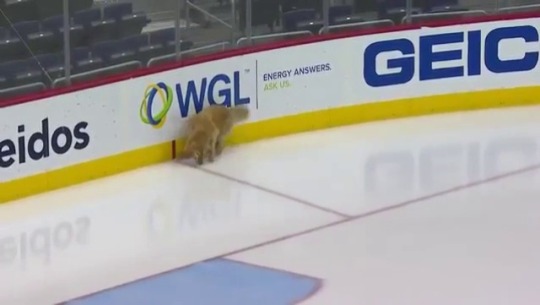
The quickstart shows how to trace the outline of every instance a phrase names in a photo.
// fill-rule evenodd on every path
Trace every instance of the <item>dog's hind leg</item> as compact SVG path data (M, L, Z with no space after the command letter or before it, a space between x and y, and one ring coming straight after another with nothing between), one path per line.
M216 141L215 147L216 155L221 155L222 152L224 148L224 138L220 136L219 135Z
M215 152L215 151L212 147L208 147L205 151L206 151L206 156L209 162L214 162Z
M196 160L198 165L202 165L204 163L205 153L204 151L198 151L194 153L194 157Z
M217 144L219 137L217 132L215 132L212 136L210 140L205 148L208 154L208 160L213 163L216 156L216 150Z

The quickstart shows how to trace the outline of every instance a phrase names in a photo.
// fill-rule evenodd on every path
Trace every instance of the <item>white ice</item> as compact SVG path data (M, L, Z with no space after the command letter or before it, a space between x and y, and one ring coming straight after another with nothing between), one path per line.
M350 305L365 304L405 305L444 304L460 305L537 304L540 300L540 127L540 107L526 107L386 121L285 137L230 148L214 163L195 170L175 161L37 196L0 206L0 304L19 305L50 305L130 281L211 258L225 257L325 279L320 291L302 304Z

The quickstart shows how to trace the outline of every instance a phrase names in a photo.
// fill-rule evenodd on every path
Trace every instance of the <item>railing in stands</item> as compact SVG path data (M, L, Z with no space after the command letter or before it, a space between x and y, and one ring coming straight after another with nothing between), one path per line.
M94 70L87 72L71 75L70 83L76 84L85 82L90 81L99 77L104 77L112 75L116 73L120 73L132 71L143 67L142 63L138 61L131 61L104 68ZM54 80L51 88L58 88L67 86L69 84L67 79L64 77Z
M251 38L247 37L242 37L237 40L236 45L240 47L256 44L273 42L277 40L290 39L294 39L304 37L313 36L313 33L309 31L295 31L291 32L279 33L272 34L268 34L253 36Z
M540 11L540 4L533 4L531 5L515 6L503 7L499 8L498 11L500 13L507 13L505 14L514 13L527 12L536 11Z
M444 19L467 18L472 16L540 11L540 4L523 4L525 0L423 0L421 5L417 0L392 1L384 0L240 0L117 0L112 1L92 0L10 0L0 2L0 100L42 91L100 79L105 75L121 74L131 69L154 67L164 64L206 54L267 43L279 40L292 40L307 36L323 35L352 30L358 30ZM428 4L437 3L437 7Z
M347 23L343 24L329 26L327 33L336 33L345 31L356 30L360 30L372 28L380 28L393 26L396 24L392 20L386 19L382 19L380 20L360 22ZM322 27L318 34L322 35L323 33Z
M447 12L427 13L417 14L407 17L403 17L402 23L406 23L408 17L408 23L417 24L428 21L432 21L437 20L437 21L446 20L451 20L459 16L461 19L466 18L482 16L486 16L487 12L483 10L468 10L466 11L457 11Z
M180 52L182 58L187 58L198 55L202 55L217 52L226 50L230 48L231 44L228 42L222 42L214 44L207 45ZM148 62L147 67L152 67L161 65L167 63L173 62L177 56L175 53L161 56L153 58Z

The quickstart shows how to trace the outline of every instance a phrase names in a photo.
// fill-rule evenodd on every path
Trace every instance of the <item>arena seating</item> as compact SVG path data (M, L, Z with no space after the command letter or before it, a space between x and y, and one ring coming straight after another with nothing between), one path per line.
M143 28L151 22L145 12L134 12L132 3L127 2L110 4L102 7L93 7L93 0L70 0L70 24L69 29L71 46L70 55L70 71L72 75L82 74L135 61L141 66L145 66L151 58L169 54L175 52L175 29L171 27L143 33ZM62 0L22 0L15 3L6 3L0 0L0 8L7 13L8 19L0 17L2 21L0 29L0 96L9 96L12 92L21 93L20 88L25 87L29 90L40 90L44 87L53 87L54 81L65 76L64 55L64 18L62 14ZM187 50L193 46L192 41L180 41L180 50ZM45 86L28 86L39 83Z
M329 7L329 23L330 25L334 25L339 23L340 18L349 17L353 15L354 13L354 9L352 5L335 5L337 6L333 6Z
M465 1L451 0L412 0L412 14L410 20L405 19L406 0L356 0L336 1L336 5L330 6L328 13L328 28L324 28L323 0L252 0L252 39L246 39L245 0L239 0L236 17L232 17L231 10L226 0L219 4L220 11L212 11L210 6L218 4L218 0L196 0L196 5L211 11L212 18L236 18L237 29L225 30L219 22L209 22L210 26L182 27L179 44L183 59L232 48L329 33L387 27L410 21L414 24L421 24L438 20L467 18L484 14L495 14L500 12L479 7L468 7ZM74 83L147 66L152 66L176 60L175 51L176 40L174 21L158 26L159 21L153 20L153 13L134 9L134 4L126 0L116 3L99 0L69 0L70 73ZM0 15L0 98L66 85L65 79L64 34L63 0L0 0L0 8L5 15ZM500 13L523 11L519 8L502 8ZM529 9L540 10L540 4ZM496 0L478 0L488 3ZM185 18L184 11L181 18Z

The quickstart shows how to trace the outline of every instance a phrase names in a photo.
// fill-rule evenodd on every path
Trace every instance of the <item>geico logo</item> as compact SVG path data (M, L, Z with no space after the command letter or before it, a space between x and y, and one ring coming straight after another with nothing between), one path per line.
M79 150L85 149L89 145L90 139L89 134L84 130L88 127L88 122L80 122L75 125L73 129L65 126L61 126L51 131L50 132L49 121L46 117L42 122L41 130L30 135L25 135L26 129L25 125L19 125L18 128L19 137L16 143L10 139L5 139L0 142L0 167L5 168L12 166L16 161L20 164L27 162L27 156L36 161L50 156L51 150L56 154L60 155L64 154L73 148Z
M502 174L508 171L526 167L538 161L538 141L534 138L517 138L496 140L485 143L455 144L449 144L442 146L422 148L418 153L405 150L385 152L372 155L367 158L364 169L365 187L366 192L387 192L389 188L394 189L398 187L408 191L412 190L417 186L423 190L432 190L437 181L458 177L461 181L451 181L455 183L467 183ZM508 155L512 160L512 168L507 168ZM388 174L387 168L392 168L392 173Z
M403 38L375 42L367 46L364 53L364 60L363 75L368 86L377 87L408 83L416 77L420 81L479 75L486 69L494 73L520 72L533 70L537 66L539 57L538 47L539 35L538 30L534 27L529 25L496 28L484 33L480 30L476 30L465 32L461 31L421 36L415 41ZM387 60L384 65L392 72L381 73L377 64L377 58L384 53L400 53ZM503 40L518 39L526 43L513 42L512 44L500 44ZM512 59L501 59L501 53L512 54ZM418 61L418 72L415 68ZM435 51L436 47L443 50Z
M81 217L72 222L65 221L52 226L44 226L32 230L14 234L10 236L0 237L0 265L11 264L18 262L24 264L34 259L46 264L50 263L55 253L67 250L70 246L79 245L85 245L88 241L88 237L91 224L89 217Z

